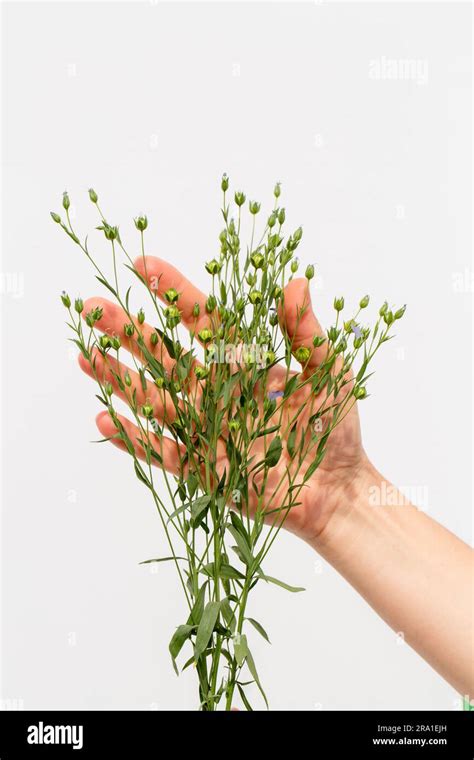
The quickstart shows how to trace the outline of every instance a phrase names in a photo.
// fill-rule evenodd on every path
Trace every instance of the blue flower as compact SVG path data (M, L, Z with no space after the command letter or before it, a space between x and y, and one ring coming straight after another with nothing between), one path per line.
M280 398L284 396L284 392L280 390L276 390L278 391L271 391L267 394L269 399L272 400L276 400L274 399Z

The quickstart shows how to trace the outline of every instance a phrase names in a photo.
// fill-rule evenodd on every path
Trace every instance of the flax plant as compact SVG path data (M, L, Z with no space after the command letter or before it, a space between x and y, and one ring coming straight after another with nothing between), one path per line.
M101 332L102 307L85 310L82 299L61 295L74 341L98 386L98 397L115 425L114 441L130 455L136 476L147 489L160 519L170 555L149 559L145 563L173 562L186 606L181 623L172 633L169 649L176 674L194 665L198 681L200 710L230 709L238 692L246 709L251 710L246 686L255 684L268 704L249 645L250 630L270 641L261 623L247 615L250 592L259 584L275 584L291 592L303 591L265 573L266 558L284 523L297 513L303 492L324 460L330 436L358 400L366 399L369 364L382 344L389 340L393 324L404 315L404 307L394 311L384 302L372 327L362 322L370 298L364 295L354 312L343 317L344 298L334 299L335 320L325 335L314 335L311 344L295 347L284 322L285 287L299 269L295 253L302 239L301 227L284 236L285 210L280 204L280 184L275 185L273 209L260 225L261 207L238 190L231 200L227 175L222 176L222 227L215 256L204 264L211 282L204 308L197 303L193 307L188 347L182 346L177 334L184 317L179 305L183 295L173 287L163 292L147 273L145 243L148 219L141 215L134 220L143 266L138 271L117 227L107 222L94 189L88 195L98 214L98 229L110 243L111 258L99 264L90 251L88 238L81 238L71 224L69 194L63 194L64 218L52 211L52 218L89 259L97 278L127 316L117 335ZM144 308L132 314L129 286L125 293L119 282L119 265L124 265L144 287L154 327L146 328ZM125 401L137 428L125 426L116 408L117 397ZM120 361L124 349L133 355L138 383ZM250 221L250 240L246 246L241 238L244 216ZM309 265L304 273L309 282L314 276L314 267ZM304 316L306 304L298 308L297 322ZM158 485L154 465L164 474ZM292 370L293 357L302 369Z

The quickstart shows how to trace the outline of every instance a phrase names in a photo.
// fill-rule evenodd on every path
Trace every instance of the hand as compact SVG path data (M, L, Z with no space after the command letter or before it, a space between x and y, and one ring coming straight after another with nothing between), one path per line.
M362 446L357 409L351 398L346 414L329 436L326 454L321 464L304 486L298 499L299 504L290 509L283 523L285 527L313 545L324 530L339 505L349 503L353 492L370 466ZM180 293L178 304L184 325L197 333L209 324L205 308L206 295L196 288L173 266L158 258L146 257L135 262L135 267L159 298L171 287ZM323 331L312 310L307 279L293 279L285 288L284 306L279 314L280 324L292 340L294 353L301 346L311 347L314 335L323 335ZM125 393L120 390L111 370L123 377L127 370L132 381L128 393L135 391L139 408L147 403L153 406L153 417L162 424L169 424L173 418L173 403L151 381L143 391L139 373L108 356L106 360L97 352L95 359L97 373L106 382L110 382L118 396L126 399ZM140 350L134 338L127 338L123 327L130 319L119 306L99 296L86 302L83 315L98 305L103 309L103 315L97 326L102 332L120 337L123 346L140 362ZM277 403L282 405L281 428L283 440L288 435L292 419L304 401L305 407L298 417L298 429L309 428L308 420L325 398L316 398L308 384L287 399L278 398ZM270 469L265 491L265 510L275 510L284 503L288 489L286 469L295 467L284 445L278 466ZM166 469L175 475L178 471L180 452L176 441L164 436L160 440L150 432L150 443L159 451ZM173 362L161 342L153 348L150 341L155 328L135 321L135 327L142 333L147 345L163 363L168 371L172 370ZM267 392L283 391L286 380L286 370L278 363L269 372ZM302 376L310 376L325 357L327 349L324 345L313 350ZM141 432L129 419L118 416L134 444L137 455L143 458L143 452L138 441ZM113 437L117 429L106 411L97 416L98 428L104 437ZM218 469L223 471L226 466L226 444L221 438L216 451ZM300 482L314 458L314 449L299 471ZM255 441L253 453L257 456L264 451L264 438ZM92 377L91 365L80 355L79 362L82 369ZM200 316L196 321L192 309L197 302L200 307ZM272 434L265 436L265 445L268 449ZM124 449L123 441L113 439L114 444ZM248 506L251 512L257 504L251 502Z

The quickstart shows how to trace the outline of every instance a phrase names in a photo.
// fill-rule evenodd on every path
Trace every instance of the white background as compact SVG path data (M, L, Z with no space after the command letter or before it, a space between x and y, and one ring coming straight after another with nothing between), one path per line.
M111 223L118 223L131 248L139 243L131 219L142 211L150 216L149 251L169 259L204 289L207 279L202 263L217 252L221 172L251 197L270 205L274 180L281 180L289 225L304 224L301 264L315 263L318 275L312 298L319 317L327 326L335 294L353 304L368 291L375 301L409 305L396 337L379 356L370 399L361 406L365 446L377 467L394 482L428 496L428 513L466 540L471 541L471 392L470 134L470 8L468 4L144 3L3 3L3 317L3 542L2 561L3 707L18 701L26 708L195 708L195 676L190 670L178 679L172 670L166 646L176 625L183 622L184 606L172 567L161 566L156 574L138 563L165 550L159 521L143 487L135 479L128 460L112 447L92 445L98 408L93 384L77 370L58 294L64 288L83 297L101 292L85 259L49 219L49 209L59 210L62 190L70 191L77 227L84 233L97 224L86 190L95 186ZM252 648L273 709L456 709L456 693L398 638L336 573L295 537L286 534L275 547L266 571L307 588L306 594L292 595L273 587L256 591L250 612L268 628L273 646L253 635ZM419 61L428 78L373 79L369 72L383 59ZM106 262L109 253L96 233L98 255Z

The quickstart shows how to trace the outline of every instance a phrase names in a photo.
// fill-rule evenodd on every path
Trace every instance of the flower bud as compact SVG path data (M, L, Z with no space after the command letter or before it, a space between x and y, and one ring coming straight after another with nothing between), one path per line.
M235 307L237 312L241 312L244 310L245 306L245 300L241 297L239 297L236 302Z
M257 278L255 274L256 273L249 273L246 277L246 281L249 286L252 287L256 284Z
M151 345L154 347L158 344L159 338L158 334L155 332L153 332L150 338Z
M315 336L313 339L313 344L314 348L317 348L321 346L325 343L326 339L324 336Z
M291 271L292 273L296 273L298 269L299 265L299 260L296 258L292 261L291 266Z
M339 312L343 310L344 306L344 299L345 298L341 297L339 298L335 298L334 301L334 307L337 312Z
M263 296L261 292L259 291L254 290L249 293L249 299L252 304L255 305L261 304L263 300Z
M148 225L148 221L146 216L144 215L136 218L134 221L137 230L138 230L142 232L146 230Z
M229 186L229 180L227 174L224 173L221 182L221 188L223 192L226 192Z
M163 377L159 377L155 379L155 384L157 388L161 389L164 387L165 383L165 381Z
M194 370L195 374L195 375L198 380L203 380L207 378L209 374L209 370L207 368L197 365Z
M250 201L249 204L249 208L250 212L252 215L256 215L259 211L261 206L261 204L255 201Z
M275 198L277 198L280 196L281 192L280 182L279 182L275 184L273 193Z
M121 346L121 342L119 337L118 336L114 336L111 340L112 348L113 346L114 350L119 350Z
M305 277L309 280L311 280L314 276L314 266L312 265L308 265L305 272Z
M283 292L281 287L279 286L275 286L272 294L274 299L277 300L280 298Z
M328 337L331 342L334 343L337 339L339 337L340 331L333 326L329 328L328 333Z
M269 266L274 266L275 262L275 256L273 252L269 253L267 261Z
M304 365L308 362L312 352L311 349L305 346L301 346L293 353L298 362Z
M165 299L168 303L172 304L176 302L177 301L179 297L179 293L173 288L169 288L164 294Z
M113 387L111 383L109 381L105 386L105 391L108 396L112 396L113 392Z
M251 262L253 266L257 269L263 268L263 266L265 262L265 257L262 253L258 252L256 252L252 254L251 258Z
M270 229L271 229L275 226L277 218L275 211L269 217L267 221L267 224Z
M265 354L265 361L266 365L273 364L276 358L276 355L274 351L267 351Z
M385 301L381 308L379 310L379 314L380 316L384 316L388 308L388 303Z
M55 223L61 223L61 217L55 212L50 212L51 217Z
M301 240L303 232L302 228L301 226L297 228L293 235L294 240L298 242Z
M88 192L89 192L89 197L92 203L97 203L98 199L98 195L97 194L93 188L90 188Z
M63 304L66 308L69 308L71 305L71 300L68 294L64 291L61 294L61 300Z
M235 194L234 198L236 205L240 207L245 203L246 197L244 193L238 190Z
M137 320L140 325L144 325L143 324L145 320L145 314L142 308L141 307L137 315Z
M127 337L132 337L135 329L133 324L131 323L126 323L128 324L124 324L124 332Z
M132 381L129 373L128 370L125 373L124 378L124 382L127 387L130 387L132 383Z
M107 335L102 335L99 340L99 344L101 348L105 350L111 346L111 340L109 336Z
M198 336L201 341L205 344L209 343L212 340L213 336L213 332L208 328L203 328L202 330L198 332Z
M363 309L367 307L369 303L370 298L369 295L366 295L360 300L359 305L360 308Z
M285 221L286 216L285 209L283 208L281 208L278 213L278 221L281 226Z
M222 268L222 264L220 263L215 259L214 259L204 265L208 273L214 276L215 275L219 273Z
M272 326L276 326L278 323L278 316L276 312L272 312L270 315L269 320L270 325Z
M394 319L397 320L402 318L406 310L406 305L404 305L404 306L397 310L394 315Z
M70 207L70 200L67 192L64 192L63 194L63 198L62 202L63 208L67 211Z
M211 294L212 295L209 295L207 300L206 303L206 310L209 314L213 312L216 307L217 303L215 296Z
M234 433L239 431L240 429L240 424L239 420L235 419L233 419L229 421L228 426L230 432Z
M81 298L76 298L75 301L74 307L76 312L79 314L81 314L83 310L84 306L83 302Z
M386 325L388 326L393 323L394 319L394 316L391 310L384 312L383 318Z
M170 305L164 309L164 313L167 323L170 328L176 327L180 323L181 319L181 313L179 309L174 305Z
M360 400L364 399L367 395L367 391L365 387L363 386L357 385L354 387L353 394L356 399Z
M200 307L199 303L196 302L194 305L193 310L193 316L196 318L198 318L200 314Z

